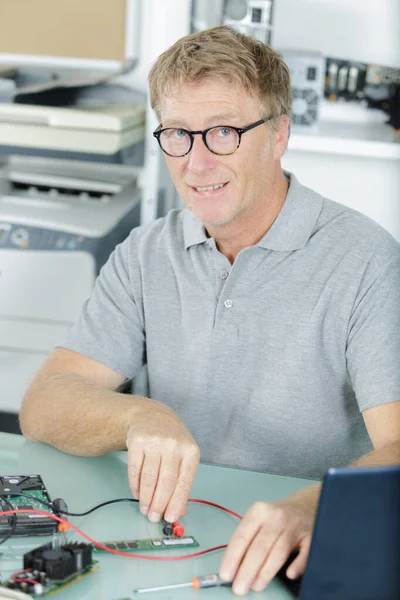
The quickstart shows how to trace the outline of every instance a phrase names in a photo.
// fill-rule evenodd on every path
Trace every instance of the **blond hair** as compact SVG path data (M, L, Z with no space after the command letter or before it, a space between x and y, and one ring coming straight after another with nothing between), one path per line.
M264 116L278 117L284 113L290 117L292 100L289 69L278 52L255 38L243 34L229 26L221 26L188 35L180 39L162 54L158 58L150 70L149 79L150 102L159 119L161 99L181 85L187 83L195 83L215 78L244 87L248 93L258 96Z

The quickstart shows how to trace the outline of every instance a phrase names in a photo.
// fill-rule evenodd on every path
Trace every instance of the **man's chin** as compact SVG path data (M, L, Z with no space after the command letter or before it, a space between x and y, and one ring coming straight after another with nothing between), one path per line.
M230 223L231 223L234 217L233 215L212 215L203 213L200 211L196 211L191 208L192 212L196 217L206 228L213 227L221 227Z

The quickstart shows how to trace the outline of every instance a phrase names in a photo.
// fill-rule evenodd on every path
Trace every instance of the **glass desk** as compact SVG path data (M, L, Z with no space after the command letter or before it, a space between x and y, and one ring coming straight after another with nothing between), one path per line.
M68 455L44 444L30 442L18 435L0 433L0 475L40 474L52 498L61 497L65 499L71 512L83 512L101 502L122 497L131 497L127 475L126 452L117 452L101 457L85 458ZM120 600L133 597L133 589L179 583L189 581L195 576L217 572L222 557L223 549L200 557L176 562L156 562L100 553L94 554L100 566L96 571L50 597L59 600ZM201 464L198 471L191 496L220 504L242 515L257 500L273 501L288 495L310 484L310 480L293 478ZM162 525L150 523L140 512L138 504L126 502L107 506L85 517L70 518L71 522L97 541L162 537ZM185 535L193 535L201 546L197 548L146 553L146 555L165 556L182 555L227 543L237 525L237 518L210 506L189 503L186 516L181 521L185 528ZM0 575L1 579L22 568L21 554L52 540L48 535L34 538L13 538L5 543L5 549L16 546L12 559L7 557L4 547L0 545ZM211 600L223 598L237 598L230 588L214 588L195 591L191 587L163 592L154 592L135 596L144 600ZM250 593L245 597L273 600L289 600L293 596L275 579L264 592ZM71 530L69 534L76 541L86 541Z

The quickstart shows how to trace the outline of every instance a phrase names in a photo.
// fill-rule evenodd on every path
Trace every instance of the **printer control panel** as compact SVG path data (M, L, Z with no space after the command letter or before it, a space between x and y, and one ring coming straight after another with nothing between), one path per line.
M63 251L92 251L92 240L84 237L84 236L67 232L46 229L18 224L0 223L0 249L40 250Z

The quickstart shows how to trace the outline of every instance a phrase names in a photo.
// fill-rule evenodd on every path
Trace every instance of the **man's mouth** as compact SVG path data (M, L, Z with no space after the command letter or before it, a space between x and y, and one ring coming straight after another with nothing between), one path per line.
M197 192L206 192L215 190L220 189L226 186L228 182L224 182L226 183L209 184L211 185L201 186L189 186L191 187Z

